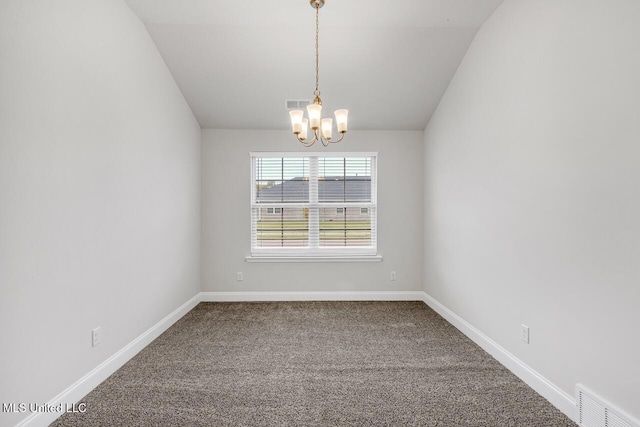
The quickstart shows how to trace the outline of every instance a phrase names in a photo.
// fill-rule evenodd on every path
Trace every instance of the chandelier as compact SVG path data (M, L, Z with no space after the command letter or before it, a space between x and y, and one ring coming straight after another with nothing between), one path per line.
M316 84L314 92L314 103L307 105L308 119L303 117L304 113L303 110L296 110L290 111L292 129L297 138L304 146L309 147L313 145L316 141L320 141L325 147L332 143L336 143L341 141L347 131L347 124L348 110L344 109L336 110L334 113L336 118L337 130L341 134L338 140L332 140L333 119L329 118L322 118L321 112L322 108L322 102L318 85L319 79L319 50L318 46L319 32L319 9L324 6L325 0L310 0L310 5L316 10L316 35L315 39L316 61ZM307 135L309 125L313 133L312 138L308 140Z

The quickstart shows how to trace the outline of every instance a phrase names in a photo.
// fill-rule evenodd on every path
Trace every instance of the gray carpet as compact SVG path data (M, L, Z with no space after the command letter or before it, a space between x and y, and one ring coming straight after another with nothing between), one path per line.
M422 302L275 302L271 303L201 303L129 362L83 399L87 406L87 413L65 414L54 426L371 426L571 426L575 424Z

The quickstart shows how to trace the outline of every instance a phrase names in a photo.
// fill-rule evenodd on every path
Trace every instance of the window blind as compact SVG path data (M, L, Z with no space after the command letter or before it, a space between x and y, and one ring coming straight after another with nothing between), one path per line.
M334 256L342 254L357 255L375 255L377 251L377 206L376 163L377 157L376 153L324 154L316 153L302 156L298 153L251 153L252 188L251 197L251 241L252 255L287 255Z

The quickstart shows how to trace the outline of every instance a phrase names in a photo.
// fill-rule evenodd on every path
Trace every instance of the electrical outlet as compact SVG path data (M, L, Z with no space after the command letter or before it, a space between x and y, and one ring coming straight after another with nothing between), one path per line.
M521 326L521 339L524 343L529 344L530 342L530 332L529 327L523 324Z
M397 278L396 271L391 271L390 274L390 279L391 281L395 281Z
M92 340L92 347L94 347L100 344L101 340L101 328L99 327L97 327L92 330L92 336L91 334Z
M243 273L244 272L237 272L237 281L242 281L244 280Z

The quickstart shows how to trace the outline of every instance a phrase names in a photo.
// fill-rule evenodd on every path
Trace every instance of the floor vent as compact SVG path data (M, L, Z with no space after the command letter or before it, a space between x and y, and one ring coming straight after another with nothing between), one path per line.
M580 427L640 427L640 423L622 412L583 386L578 384L576 388L577 394L577 407Z

